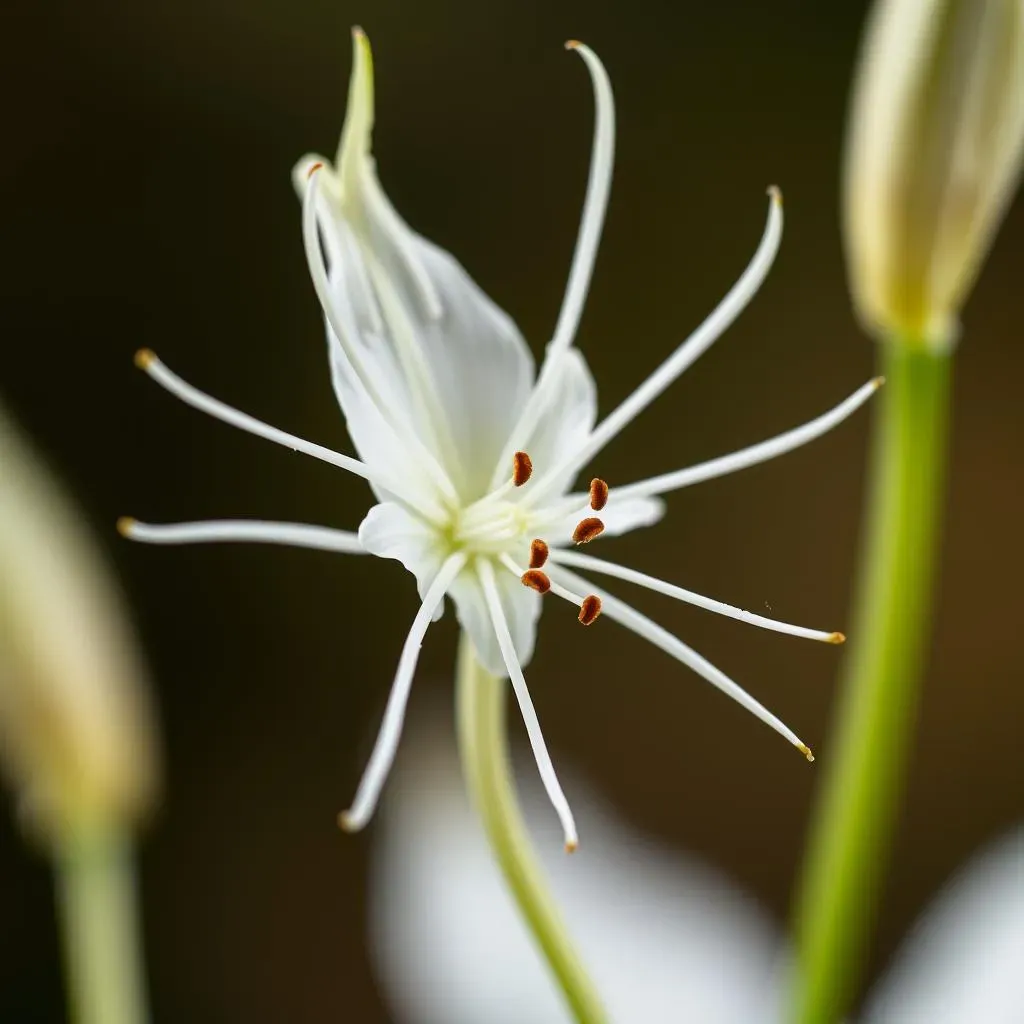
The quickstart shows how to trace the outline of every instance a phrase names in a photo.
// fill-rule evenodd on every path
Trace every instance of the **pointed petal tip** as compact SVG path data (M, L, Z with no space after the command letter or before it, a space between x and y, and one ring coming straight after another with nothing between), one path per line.
M837 631L830 634L826 642L836 645L842 644L846 642L846 635Z
M815 756L808 746L802 743L798 743L798 748L805 757L808 762L815 762Z
M116 531L123 537L130 538L133 531L136 525L137 520L131 517L122 516L117 519L116 524Z
M133 358L134 363L139 369L146 370L157 361L157 357L151 349L145 348L141 348L135 354Z

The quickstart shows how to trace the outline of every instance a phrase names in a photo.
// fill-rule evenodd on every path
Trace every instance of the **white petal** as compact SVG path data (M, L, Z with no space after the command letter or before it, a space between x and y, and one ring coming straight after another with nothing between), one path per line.
M577 856L567 859L559 848L557 828L531 766L516 780L529 832L581 957L599 989L610 1020L620 1024L778 1024L783 1018L785 947L769 913L712 866L639 833L589 792L584 781L563 770L585 844ZM504 884L466 795L448 731L439 725L424 736L419 707L414 728L408 730L373 838L370 893L371 953L389 1005L389 1019L401 1024L569 1024L570 1015ZM438 723L451 717L438 711Z
M359 526L358 540L366 551L379 557L397 560L415 576L420 597L425 600L428 590L444 563L445 553L438 541L438 535L400 505L387 502L373 506ZM434 621L443 614L443 600L434 611Z
M1024 1019L1024 831L1019 828L977 857L946 889L926 913L868 1005L864 1024L965 1024L972 1021L987 1024L1017 1024Z
M407 415L415 421L422 442L433 451L468 500L482 496L506 438L527 395L533 374L533 360L514 322L483 293L450 255L412 231L397 214L380 186L369 148L373 119L370 51L364 35L357 33L348 113L339 155L337 176L323 175L334 224L322 222L329 257L332 253L345 265L343 273L332 268L333 287L344 287L358 315L367 348L383 350L368 371L380 376L380 390L404 394ZM345 232L351 230L356 252L346 249ZM377 317L383 321L381 332L372 331Z
M594 425L597 413L597 395L596 384L583 356L576 348L564 353L557 369L558 379L547 391L547 398L535 421L523 432L522 449L530 454L535 473L542 473L560 463L565 453L577 450L585 441ZM563 493L572 483L578 471L570 467L552 485L552 494ZM510 463L505 467L499 467L498 472L511 473Z
M508 677L508 671L497 640L485 597L476 574L466 569L449 588L449 595L454 603L460 624L469 636L479 660L488 672L500 678ZM540 595L523 585L519 579L501 570L495 574L500 601L520 664L525 667L534 652L537 622L542 608Z
M605 528L601 536L606 538L620 535L655 524L664 516L665 503L659 498L629 498L610 502L604 509L596 513L589 508L589 497L585 494L578 494L579 500L570 512L559 516L543 534L544 538L553 545L562 546L568 545L577 524L584 517L596 516L600 518Z

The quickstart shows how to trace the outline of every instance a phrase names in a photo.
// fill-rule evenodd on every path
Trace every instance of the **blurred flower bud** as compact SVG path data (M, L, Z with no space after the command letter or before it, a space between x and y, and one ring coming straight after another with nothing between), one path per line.
M1017 183L1024 140L1024 3L1020 0L878 0L869 25L854 93L845 167L845 227L853 295L859 313L869 328L937 349L950 343L956 334L958 315Z
M152 802L157 786L158 765L153 724L142 665L113 583L78 515L0 406L0 765L12 779L31 827L47 838L99 824L132 825Z

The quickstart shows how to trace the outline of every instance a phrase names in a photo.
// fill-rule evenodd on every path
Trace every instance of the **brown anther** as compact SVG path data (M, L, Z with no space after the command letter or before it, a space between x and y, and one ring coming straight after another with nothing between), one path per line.
M551 582L548 576L541 569L535 568L530 568L521 577L521 582L526 586L536 591L541 594L547 593L551 587Z
M603 532L605 527L601 519L594 517L587 517L580 521L577 525L573 533L572 538L573 542L578 545L589 543Z
M523 451L516 451L513 457L513 484L517 487L523 486L531 477L533 470L532 462L528 454Z
M583 598L579 614L578 621L583 625L588 626L594 622L601 613L602 607L601 599L597 596L592 594Z
M531 569L540 569L546 562L549 555L549 547L546 542L540 539L531 540L529 565Z
M157 358L154 352L147 348L142 348L137 351L134 356L134 362L137 367L144 370L148 368Z
M590 507L595 511L600 511L605 507L608 501L609 493L609 486L603 479L595 478L591 480L589 491L590 499Z
M312 178L313 174L322 169L324 165L323 162L314 162L309 168L307 172L307 180Z

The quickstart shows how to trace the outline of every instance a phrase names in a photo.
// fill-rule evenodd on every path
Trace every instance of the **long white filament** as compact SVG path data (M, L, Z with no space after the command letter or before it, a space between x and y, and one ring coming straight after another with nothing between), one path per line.
M552 549L548 557L553 562L614 577L643 587L710 611L770 630L799 637L829 643L840 643L845 639L841 633L815 630L786 623L743 610L685 589L628 567L569 550Z
M312 525L258 520L217 520L164 524L148 524L124 517L118 521L118 530L123 536L139 542L168 545L227 542L267 543L352 554L366 554L356 533Z
M620 500L661 494L735 472L787 453L814 440L838 425L864 404L884 382L884 378L875 378L864 385L833 409L808 423L753 446L680 470L667 473L612 489L610 500Z
M559 575L562 581L572 587L596 594L602 600L602 614L617 621L688 667L733 699L801 751L808 760L814 760L810 749L780 720L724 673L672 634L627 604L566 569L553 567L548 576Z
M709 348L735 320L759 289L771 267L781 242L783 219L781 193L772 187L766 225L760 244L744 272L720 303L697 329L628 397L593 430L583 445L545 473L533 486L527 500L532 503L540 500L563 474L582 467L651 403Z
M544 741L540 725L515 649L500 599L493 568L489 560L480 557L476 563L479 577L500 650L504 659L521 712L543 785L562 825L566 850L570 852L578 847L578 836L573 816L556 774Z
M412 492L404 484L374 470L359 460L308 441L269 425L220 401L192 386L176 375L151 351L143 350L136 354L136 364L156 382L180 400L196 409L237 428L328 463L376 484L400 497L424 516L443 522L445 518L444 512L436 502L420 491Z
M578 53L584 61L591 78L595 105L595 122L587 187L576 243L565 293L552 339L547 348L538 379L522 410L494 472L491 488L499 486L507 473L508 463L516 446L522 444L529 429L548 400L550 391L557 381L557 372L564 353L573 343L589 289L601 237L613 174L615 141L615 108L611 83L602 62L590 48L576 41L569 41L565 47Z
M401 735L406 709L421 645L435 611L450 586L466 562L466 555L460 552L448 557L428 589L413 622L403 648L380 730L369 761L358 786L352 806L339 816L339 822L346 831L357 831L365 826L372 816L393 763Z

